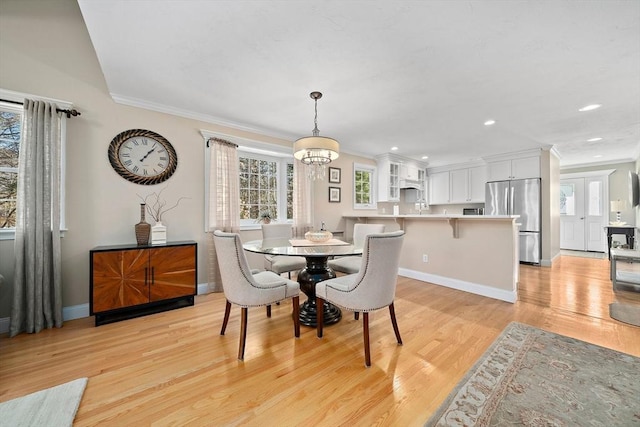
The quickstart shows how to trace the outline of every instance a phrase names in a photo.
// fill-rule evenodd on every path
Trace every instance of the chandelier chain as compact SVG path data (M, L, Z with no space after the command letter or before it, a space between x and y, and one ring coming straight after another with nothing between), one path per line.
M318 116L317 109L317 98L314 99L315 103L315 111L314 124L314 128L312 132L313 134L313 136L319 136L319 131L317 123L317 114Z

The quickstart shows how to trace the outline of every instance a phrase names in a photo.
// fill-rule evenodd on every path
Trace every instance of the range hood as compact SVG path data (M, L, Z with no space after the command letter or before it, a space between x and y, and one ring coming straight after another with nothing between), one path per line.
M422 190L423 184L421 181L417 180L411 180L401 179L399 182L400 189L413 189Z

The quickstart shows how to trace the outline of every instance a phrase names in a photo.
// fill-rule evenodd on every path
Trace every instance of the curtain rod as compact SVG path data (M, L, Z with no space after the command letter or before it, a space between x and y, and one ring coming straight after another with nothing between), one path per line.
M59 112L65 113L67 116L67 118L71 118L71 116L75 117L81 115L81 113L74 109L69 110L65 109L61 109L57 108L56 111ZM2 99L0 99L0 101L19 105L24 105L23 102L10 100Z

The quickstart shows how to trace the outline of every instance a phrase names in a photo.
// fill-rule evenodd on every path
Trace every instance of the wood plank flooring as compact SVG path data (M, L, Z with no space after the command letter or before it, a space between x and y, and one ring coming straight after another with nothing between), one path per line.
M290 303L274 306L272 317L267 319L264 309L250 309L245 362L237 361L240 309L234 306L225 337L219 335L225 305L222 293L198 296L195 306L94 328L93 317L66 322L63 328L12 338L0 337L0 402L81 377L90 377L74 426L153 426L178 425L211 426L421 426L509 322L518 321L640 357L640 328L612 320L608 315L608 303L619 300L640 302L640 295L611 291L608 260L562 256L552 268L522 266L518 303L510 304L399 276L395 307L404 346L397 346L387 309L370 314L372 367L364 368L361 322L345 311L341 322L325 328L324 339L318 340L312 328L302 327L300 339L294 339Z

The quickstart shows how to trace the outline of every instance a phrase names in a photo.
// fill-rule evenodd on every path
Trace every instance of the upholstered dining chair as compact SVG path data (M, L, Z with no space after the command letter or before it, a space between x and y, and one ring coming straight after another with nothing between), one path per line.
M366 235L360 269L358 273L322 281L316 284L316 307L323 307L324 302L328 301L349 310L356 312L363 312L363 330L365 361L367 368L371 365L369 334L369 312L383 308L388 306L392 324L398 344L403 345L395 316L394 301L400 253L404 237L404 231L400 230L393 232ZM317 338L323 338L323 310L317 310Z
M357 256L347 256L334 259L328 262L328 266L335 271L341 272L347 274L354 274L359 271L361 264L361 257ZM353 234L353 243L354 247L361 248L363 247L366 235L376 233L383 233L385 230L385 224L364 224L358 223L354 225Z
M214 240L223 289L226 299L225 313L220 334L224 336L230 313L231 304L236 304L242 308L240 338L238 354L238 359L243 361L246 340L248 313L248 307L267 306L267 317L271 315L270 305L292 297L294 329L295 338L300 336L299 310L299 294L300 288L298 283L268 271L262 271L252 274L244 253L239 235L235 233L226 233L216 229L214 233Z
M265 255L265 260L264 265L266 270L271 271L279 275L286 272L288 276L291 280L291 272L300 270L306 266L306 262L305 257L274 255ZM281 224L262 224L262 233L263 239L292 239L292 228L291 224L283 223Z

